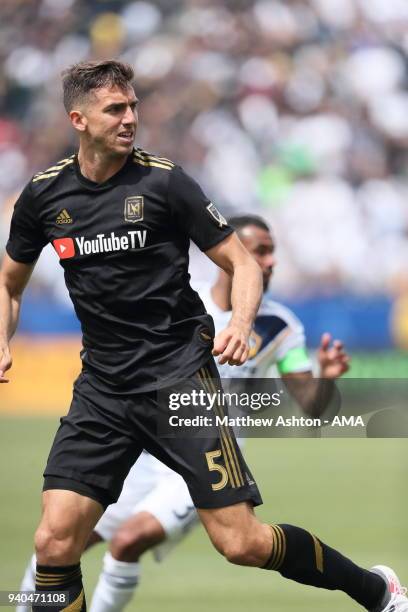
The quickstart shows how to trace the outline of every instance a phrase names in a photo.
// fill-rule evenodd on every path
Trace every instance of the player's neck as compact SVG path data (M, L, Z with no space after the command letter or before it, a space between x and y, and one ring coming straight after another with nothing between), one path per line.
M220 272L215 283L211 288L210 293L211 293L211 297L216 306L223 311L228 311L232 310L231 295L232 282L229 276L224 272Z
M81 144L78 154L78 162L80 169L82 175L93 182L102 183L108 180L118 172L125 165L128 156L110 156L104 155L84 146Z

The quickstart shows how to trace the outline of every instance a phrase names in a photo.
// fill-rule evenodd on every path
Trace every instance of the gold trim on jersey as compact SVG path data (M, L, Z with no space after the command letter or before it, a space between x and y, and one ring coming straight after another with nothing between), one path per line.
M134 150L133 161L136 163L145 167L156 167L164 169L170 170L174 167L174 163L169 160L165 158L155 156L147 153L140 149Z
M221 438L221 443L225 465L230 478L231 486L235 488L245 485L235 448L234 442L229 433L228 427L220 425L219 429ZM207 392L213 394L218 392L212 380L210 371L203 367L199 370L198 374L203 385ZM214 410L216 414L220 419L225 416L220 405L216 402L214 405Z
M36 176L32 181L33 183L38 181L56 176L60 173L58 172L53 172L55 173L44 174L40 176Z
M48 168L44 171L36 173L36 176L44 174L53 171L58 171L67 165L74 162L74 155L72 156L64 159L57 162L55 165Z
M37 173L34 177L32 182L37 182L37 181L53 177L58 175L62 169L71 164L74 163L75 154L70 157L62 160L58 162L53 166L42 172Z
M176 165L170 159L152 154L147 152L140 148L136 148L138 149L134 149L134 153L138 153L142 156L148 156L146 157L156 158L156 159L169 164L173 166Z
M229 478L229 481L234 488L234 479L229 461L225 460L225 458L228 458L228 452L223 438L221 435L221 442L222 452L224 459L225 466L227 470Z
M231 461L232 463L232 458L229 446L227 446L225 439L225 434L223 430L222 426L219 427L221 445L224 462L226 468L228 473L230 483L233 489L237 487L236 482L233 475ZM208 386L207 374L204 368L201 368L198 372L199 377L202 385L207 393L213 393L213 391L209 385ZM217 412L214 404L214 409L219 417L218 410Z
M225 426L226 433L226 437L227 441L231 446L233 457L233 467L236 466L237 470L237 474L235 471L238 485L236 486L244 486L244 480L239 462L236 451L234 441L231 437L230 433L229 426ZM216 388L213 382L210 371L208 371L208 383L212 386L214 394L216 392ZM216 403L220 418L222 418L226 416L221 405Z

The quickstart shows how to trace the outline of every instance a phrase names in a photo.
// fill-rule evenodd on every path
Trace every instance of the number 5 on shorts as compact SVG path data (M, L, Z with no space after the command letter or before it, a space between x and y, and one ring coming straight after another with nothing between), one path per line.
M221 477L218 483L211 485L213 491L217 491L223 489L226 485L228 481L228 474L226 468L222 465L216 464L214 460L221 456L221 450L216 450L214 451L210 451L205 453L209 471L216 471L220 473Z

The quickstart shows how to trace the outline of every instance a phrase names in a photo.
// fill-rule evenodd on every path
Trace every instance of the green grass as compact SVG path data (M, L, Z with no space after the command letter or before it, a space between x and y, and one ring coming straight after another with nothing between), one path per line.
M359 352L357 351L352 353L351 367L349 371L345 376L347 378L377 378L381 379L396 378L401 378L406 379L408 368L408 352L395 350L380 350L382 351Z
M408 558L406 552L408 533L406 514L408 496L406 490L408 440L356 439L260 439L248 441L246 455L264 496L264 505L259 510L260 517L266 521L293 523L308 528L325 541L363 565L382 563L393 565L404 579L408 581ZM359 608L342 594L310 589L284 580L274 573L230 566L212 549L202 530L198 528L159 566L148 556L144 559L142 584L129 611L157 612L163 608L168 612L246 612L251 608L257 611L350 612ZM35 418L19 419L9 417L0 420L1 497L0 514L1 569L0 574L0 590L17 589L24 567L32 549L32 536L40 514L41 473L57 423L56 419ZM85 556L83 563L88 600L97 578L104 548L99 546Z

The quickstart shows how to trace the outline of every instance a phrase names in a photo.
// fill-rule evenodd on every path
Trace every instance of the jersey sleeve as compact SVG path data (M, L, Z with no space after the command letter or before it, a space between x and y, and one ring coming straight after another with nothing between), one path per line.
M185 173L180 166L176 166L171 172L168 189L168 198L176 223L193 241L201 250L205 251L215 246L234 231L228 224L225 219L210 200L206 197L198 183Z
M33 196L31 183L29 183L22 192L15 205L11 221L10 232L8 241L6 245L6 251L13 260L23 263L33 263L39 256L47 241L41 228L39 220L36 211L34 195Z

